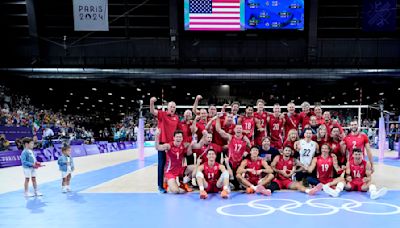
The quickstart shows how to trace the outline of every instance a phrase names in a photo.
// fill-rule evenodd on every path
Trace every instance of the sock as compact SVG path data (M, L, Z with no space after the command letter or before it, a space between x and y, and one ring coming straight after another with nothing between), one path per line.
M251 187L255 192L256 190L256 186L252 185Z
M308 194L310 191L310 189L306 189L305 192L306 193Z
M335 190L335 191L339 192L343 191L344 187L344 183L343 182L339 182L336 187Z
M227 190L228 192L228 186L223 186L223 190Z
M199 189L200 191L204 191L204 186L200 186Z
M377 190L376 186L372 184L369 186L369 192L371 193L375 193Z

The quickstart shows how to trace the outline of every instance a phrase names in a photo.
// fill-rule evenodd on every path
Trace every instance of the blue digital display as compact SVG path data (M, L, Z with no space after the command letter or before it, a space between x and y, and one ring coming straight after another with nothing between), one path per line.
M257 29L298 30L304 30L304 0L245 0L245 30Z

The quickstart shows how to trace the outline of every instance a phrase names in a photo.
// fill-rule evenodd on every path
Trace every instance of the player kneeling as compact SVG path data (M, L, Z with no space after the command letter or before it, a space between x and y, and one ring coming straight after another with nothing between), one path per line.
M256 192L260 193L264 195L271 195L271 190L264 187L272 181L274 177L273 171L266 161L259 157L259 150L257 146L253 146L250 151L250 158L243 160L237 171L236 177L240 184L246 187L246 192L250 194Z
M371 175L372 173L371 164L363 159L363 152L358 147L353 150L352 158L350 158L347 164L346 171L346 175L347 175L346 179L347 183L344 190L351 191L361 191L365 192L369 190L371 199L376 199L383 196L387 193L387 188L382 188L378 191L375 185L371 184Z
M197 168L196 178L200 191L200 198L205 200L208 196L207 192L208 193L217 193L221 190L221 198L228 198L230 190L229 189L229 174L227 170L226 170L224 166L216 162L216 154L213 149L209 149L207 152L208 161Z

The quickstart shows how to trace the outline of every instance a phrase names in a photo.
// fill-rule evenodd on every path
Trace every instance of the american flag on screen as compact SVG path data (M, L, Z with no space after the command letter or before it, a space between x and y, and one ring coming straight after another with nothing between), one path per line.
M189 0L189 30L216 30L224 31L231 30L229 31L241 30L241 0Z

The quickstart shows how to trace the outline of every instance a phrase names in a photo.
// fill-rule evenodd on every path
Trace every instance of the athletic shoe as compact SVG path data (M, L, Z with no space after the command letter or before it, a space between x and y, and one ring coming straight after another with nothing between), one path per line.
M261 193L263 195L270 196L272 194L270 189L266 189L264 186L260 185L259 184L256 188L256 192L259 193Z
M227 190L223 190L221 193L221 197L225 199L229 197L229 194Z
M35 195L33 193L29 192L25 192L24 195L26 197L32 197Z
M201 192L200 190L200 199L207 199L208 197L208 195L206 191L202 190Z
M62 193L66 193L67 192L67 188L65 187L62 188Z
M68 185L67 190L69 192L71 192L72 191L70 187Z
M192 192L193 190L194 189L190 188L188 184L181 184L180 187L181 188L185 190L187 192Z
M370 198L374 200L383 196L387 193L388 189L387 191L387 188L384 187L380 189L381 190L375 191L370 193Z
M167 182L163 182L163 184L162 188L166 190L167 188L168 190L168 186Z
M158 187L158 191L161 193L167 193L167 192L164 188L160 187Z
M337 197L339 196L339 192L336 191L329 186L327 185L323 185L323 191L333 197Z
M249 187L246 188L246 193L249 194L253 194L255 192L253 188Z
M38 196L43 196L43 194L41 192L37 191L35 191L35 195Z
M310 190L308 194L311 195L313 195L319 191L323 188L323 184L321 183L319 183L319 184L311 189Z

